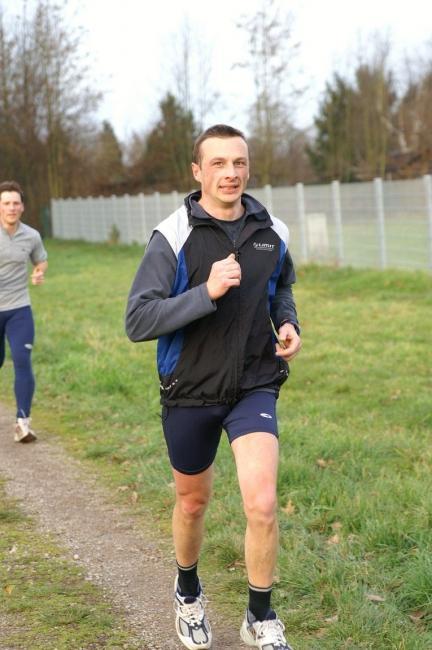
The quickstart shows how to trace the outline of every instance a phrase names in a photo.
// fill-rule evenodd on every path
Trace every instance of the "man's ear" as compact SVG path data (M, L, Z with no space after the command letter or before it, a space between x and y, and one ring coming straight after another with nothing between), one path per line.
M197 182L201 182L201 171L200 166L196 163L192 163L191 165L193 177Z

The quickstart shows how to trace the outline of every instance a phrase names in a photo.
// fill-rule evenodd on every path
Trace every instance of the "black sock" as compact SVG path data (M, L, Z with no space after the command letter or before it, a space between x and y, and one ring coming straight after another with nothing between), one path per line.
M191 566L187 567L180 566L177 561L178 573L178 590L182 596L198 596L200 589L199 578L198 580L197 570L198 562Z
M265 620L271 610L270 601L271 603L272 586L264 588L255 587L249 583L249 601L248 608L257 620L261 621Z

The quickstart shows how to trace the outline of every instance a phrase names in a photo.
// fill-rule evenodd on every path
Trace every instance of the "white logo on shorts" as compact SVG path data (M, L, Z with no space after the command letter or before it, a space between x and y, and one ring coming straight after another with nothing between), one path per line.
M260 413L260 416L264 418L271 419L272 419L272 415L271 415L267 413Z

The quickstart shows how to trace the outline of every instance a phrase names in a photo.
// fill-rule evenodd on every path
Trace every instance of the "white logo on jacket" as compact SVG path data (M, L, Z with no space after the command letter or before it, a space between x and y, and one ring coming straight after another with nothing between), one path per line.
M253 242L253 245L256 250L260 250L272 252L274 249L275 245L273 244L267 243Z

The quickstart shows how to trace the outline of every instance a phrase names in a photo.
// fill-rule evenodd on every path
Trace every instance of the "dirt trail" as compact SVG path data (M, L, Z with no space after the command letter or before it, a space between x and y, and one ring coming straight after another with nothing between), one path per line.
M25 511L35 517L42 531L54 534L67 556L84 567L86 578L102 587L109 600L126 615L127 622L142 641L142 650L180 650L185 648L177 640L173 624L172 594L173 582L173 561L134 521L125 509L113 504L112 495L86 473L80 463L68 455L58 441L41 439L27 446L13 442L12 428L13 414L0 404L0 474L7 479L6 488L8 494L20 500ZM213 650L233 650L245 647L239 639L238 630L227 626L210 607L209 614L214 633Z

